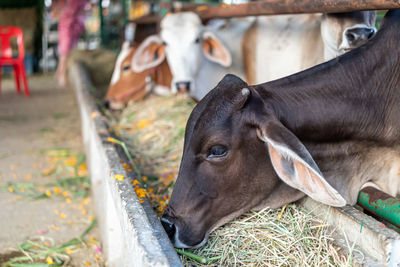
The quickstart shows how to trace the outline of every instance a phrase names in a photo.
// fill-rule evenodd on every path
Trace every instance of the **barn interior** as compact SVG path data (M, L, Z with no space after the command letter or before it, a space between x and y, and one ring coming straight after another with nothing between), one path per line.
M400 9L400 3L380 0L335 1L221 0L0 0L0 194L0 266L262 266L397 266L400 262L400 197L373 187L367 187L359 191L357 204L340 207L331 207L309 197L276 208L248 209L211 232L206 243L196 248L177 247L161 219L168 209L184 155L185 131L192 111L226 74L234 73L250 85L259 84L281 78L336 58L371 41L379 31L388 9ZM325 39L327 27L342 24L334 53L330 51ZM365 12L349 22L344 14Z

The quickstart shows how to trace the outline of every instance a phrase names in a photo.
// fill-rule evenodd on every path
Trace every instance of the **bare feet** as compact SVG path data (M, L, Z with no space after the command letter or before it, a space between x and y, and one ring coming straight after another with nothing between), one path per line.
M67 71L67 59L68 55L60 55L59 61L55 75L55 77L59 86L61 87L65 87L66 83Z

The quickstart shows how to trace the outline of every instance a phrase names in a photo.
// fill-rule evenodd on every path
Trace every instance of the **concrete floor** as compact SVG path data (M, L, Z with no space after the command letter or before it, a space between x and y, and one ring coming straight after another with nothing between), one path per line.
M53 194L49 199L33 200L28 197L16 195L5 190L7 182L27 182L37 184L45 184L59 178L68 177L63 173L47 176L43 175L43 171L50 167L51 163L45 149L66 148L75 153L82 153L82 145L80 133L80 123L78 111L74 95L72 89L57 87L52 75L35 75L28 78L31 94L29 98L16 93L13 77L3 78L2 83L2 91L0 95L0 257L19 245L24 239L39 236L49 238L54 241L54 245L60 245L80 235L90 224L95 215L91 203L91 198L84 200L78 197L72 199L68 204L65 197ZM104 266L100 250L101 244L82 246L75 252L70 254L71 260L68 266ZM87 240L101 240L96 226L87 236ZM65 213L65 218L61 218L60 213Z

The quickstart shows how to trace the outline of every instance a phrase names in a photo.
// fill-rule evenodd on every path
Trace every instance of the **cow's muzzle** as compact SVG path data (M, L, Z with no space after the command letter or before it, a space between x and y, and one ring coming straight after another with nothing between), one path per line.
M106 99L103 104L105 105L103 106L107 109L111 108L110 107L110 100Z
M178 93L187 93L189 92L191 88L190 89L191 85L191 82L186 82L186 81L184 82L176 82L175 85Z
M351 47L355 47L360 45L362 44L374 36L376 31L375 28L371 27L354 27L356 28L351 28L346 30L345 33L345 39L346 37L348 43Z
M122 102L119 102L112 99L107 99L105 100L104 100L103 104L106 109L113 110L122 110L125 106L126 105Z
M161 219L161 223L169 238L174 247L181 248L197 248L203 246L207 242L208 238L208 232L200 238L196 237L195 233L191 232L179 233L185 228L187 232L188 227L180 226L175 223L176 218L170 216L164 213ZM182 239L181 238L182 233L184 237L187 236Z

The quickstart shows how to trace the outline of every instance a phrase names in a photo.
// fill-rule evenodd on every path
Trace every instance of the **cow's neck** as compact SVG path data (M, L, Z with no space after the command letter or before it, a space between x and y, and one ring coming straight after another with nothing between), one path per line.
M400 31L400 19L396 19L395 23L387 27L371 41L364 46L345 55L331 61L295 75L257 86L256 89L265 100L273 106L280 120L291 130L302 139L325 141L336 141L352 139L367 140L378 140L384 142L392 142L400 138L400 121L394 116L400 112L398 105L400 98L400 70L399 66L400 51L399 47L400 37L397 33Z

